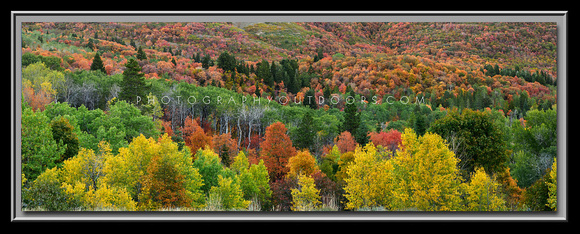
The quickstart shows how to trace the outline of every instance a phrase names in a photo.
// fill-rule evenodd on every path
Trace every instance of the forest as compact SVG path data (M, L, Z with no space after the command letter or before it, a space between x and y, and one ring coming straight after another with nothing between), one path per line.
M557 206L557 25L553 23L306 22L27 22L22 24L21 169L22 210L29 211L555 211Z

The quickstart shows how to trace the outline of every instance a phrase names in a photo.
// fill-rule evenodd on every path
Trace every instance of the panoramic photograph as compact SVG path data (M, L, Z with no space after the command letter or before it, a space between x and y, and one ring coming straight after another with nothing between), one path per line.
M20 170L21 211L262 211L269 212L326 211L330 212L455 211L481 212L498 211L529 212L558 210L557 192L558 26L556 22L23 22L21 26L21 46L21 91L21 147Z

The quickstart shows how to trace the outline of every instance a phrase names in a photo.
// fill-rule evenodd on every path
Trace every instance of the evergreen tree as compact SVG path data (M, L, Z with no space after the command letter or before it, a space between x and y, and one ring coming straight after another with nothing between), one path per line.
M331 95L331 91L329 87L330 86L327 86L324 88L323 95L325 99L325 100L329 100Z
M262 62L258 64L256 75L258 78L259 79L263 79L263 82L271 88L274 86L274 81L273 81L270 69L270 66L267 60L262 60Z
M202 68L207 69L209 69L211 63L211 59L209 55L206 54L202 59L201 61L202 65Z
M305 94L304 96L304 100L302 102L303 105L308 106L312 109L316 110L318 107L317 102L318 102L315 98L315 93L313 89L309 89Z
M141 67L139 65L136 60L130 58L126 65L126 69L123 73L123 78L121 82L121 92L119 95L119 99L127 101L136 105L138 97L143 101L146 96L147 85L145 83L144 75L141 71Z
M196 53L194 57L193 58L195 62L201 63L201 57L200 53Z
M260 88L258 87L262 86L258 83L256 83L255 88L256 86L255 91L256 92L254 92L257 97L261 97Z
M90 70L99 70L105 73L106 73L106 71L104 67L103 61L102 61L100 56L98 52L95 55L91 65Z
M89 38L87 45L87 47L91 49L91 50L95 50L95 46L92 38Z
M318 48L317 51L317 53L314 57L313 62L316 62L320 60L324 57L323 55L322 48Z
M225 71L234 71L235 68L237 63L235 58L232 54L231 56L227 51L223 51L225 52L221 53L217 60L217 64L218 68L222 68Z
M365 145L369 142L369 138L368 134L369 130L367 126L364 123L360 122L358 127L355 131L354 136L356 141L361 145ZM360 120L360 113L359 115L359 122Z
M421 112L421 109L419 105L417 105L415 109L414 115L414 119L413 128L417 135L421 136L425 134L426 129L426 125L425 118Z
M139 46L137 53L137 59L142 60L146 60L147 58L147 57L144 51L143 51L141 46Z
M313 122L313 118L308 108L302 119L301 123L298 128L297 133L297 137L295 141L296 147L299 149L309 149L314 141L315 134L315 130L313 128L314 124Z
M135 43L134 39L131 39L130 41L130 45L135 48L137 48L136 44Z
M343 131L349 131L351 134L355 134L360 124L360 115L357 108L355 103L348 103L347 101L344 111L344 121L342 127ZM354 92L350 92L349 95L354 98L355 96Z
M278 68L275 62L272 62L271 67L270 65L270 70L272 78L275 81L273 82L279 83L281 78L278 71Z

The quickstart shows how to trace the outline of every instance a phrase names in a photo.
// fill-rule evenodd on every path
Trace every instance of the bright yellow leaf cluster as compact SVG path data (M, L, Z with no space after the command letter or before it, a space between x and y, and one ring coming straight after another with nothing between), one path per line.
M390 194L393 189L394 184L392 172L393 168L391 161L380 158L374 145L371 143L362 148L359 146L355 149L354 156L354 163L349 166L347 170L347 174L345 191L347 192L346 196L349 201L346 208L353 209L380 206L389 206L392 197Z
M310 175L298 174L298 189L291 189L292 201L292 205L291 209L294 211L311 211L316 209L320 207L321 203L320 199L319 190L315 186L314 180Z
M466 211L503 211L507 209L505 204L505 200L501 197L500 188L501 185L493 178L487 175L485 171L482 167L478 167L471 177L471 181L467 184L464 184L466 197Z
M546 183L548 187L548 204L545 204L549 207L555 211L557 211L557 160L555 157L554 160L553 164L549 173L549 178L547 182Z
M462 209L462 200L460 196L460 189L461 179L457 165L458 161L453 152L449 150L443 139L437 134L427 133L423 136L418 137L412 129L406 129L402 137L402 149L397 151L395 157L390 157L389 152L378 152L372 143L362 148L358 147L354 154L354 163L348 167L345 190L348 201L346 205L348 209L357 209L375 207L383 207L389 210L403 210L450 211Z

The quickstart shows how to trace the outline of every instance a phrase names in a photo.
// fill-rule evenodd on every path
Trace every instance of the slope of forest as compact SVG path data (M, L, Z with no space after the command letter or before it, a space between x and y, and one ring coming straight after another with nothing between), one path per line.
M555 210L555 193L557 81L556 50L556 23L260 22L231 23L227 22L81 23L23 23L22 32L22 127L23 208L37 210L434 210Z

